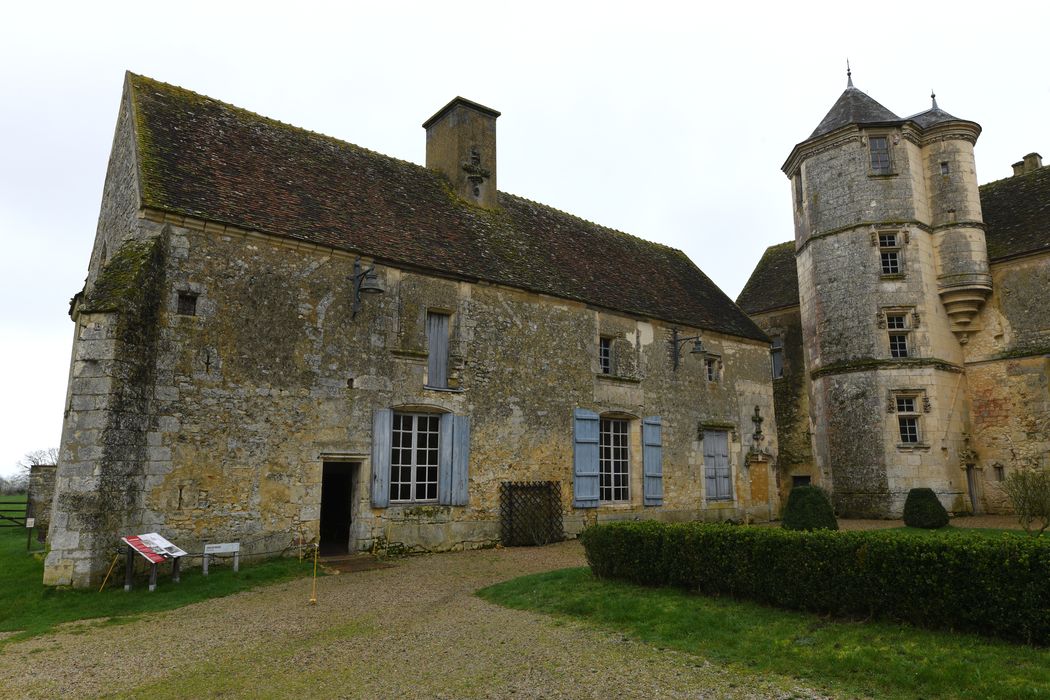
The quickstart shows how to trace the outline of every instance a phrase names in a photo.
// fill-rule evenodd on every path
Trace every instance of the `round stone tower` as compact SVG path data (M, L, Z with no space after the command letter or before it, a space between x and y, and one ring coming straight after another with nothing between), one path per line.
M805 362L810 378L811 429L816 463L841 515L860 517L899 517L908 489L921 486L933 488L948 509L965 508L966 478L957 456L965 447L968 418L962 348L975 316L991 290L973 153L980 125L953 117L937 107L904 119L898 116L855 87L849 77L846 89L808 139L796 145L782 169L792 182L796 251Z

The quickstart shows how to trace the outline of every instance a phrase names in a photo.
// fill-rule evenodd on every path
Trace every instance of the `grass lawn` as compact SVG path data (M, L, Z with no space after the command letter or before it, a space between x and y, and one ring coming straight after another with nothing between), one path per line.
M99 624L119 624L132 621L142 613L172 609L205 599L224 596L263 585L311 574L313 561L300 563L297 558L276 559L253 565L242 564L240 572L235 575L229 566L215 566L208 577L202 576L199 568L183 572L179 585L170 581L170 566L162 566L156 591L149 593L144 580L137 580L132 592L126 592L111 579L108 588L101 593L97 589L89 590L56 589L42 585L43 554L26 554L26 531L20 528L0 528L0 633L18 631L16 635L0 640L0 648L7 642L45 633L62 623L100 617ZM0 497L0 502L24 501L24 497Z
M745 601L705 597L670 588L650 588L594 578L586 567L522 577L480 590L479 597L504 606L574 618L624 633L651 645L692 653L710 660L761 673L777 673L835 693L886 698L1050 698L1050 649L1033 648L971 635L932 631L881 622L831 621L820 616L776 609Z

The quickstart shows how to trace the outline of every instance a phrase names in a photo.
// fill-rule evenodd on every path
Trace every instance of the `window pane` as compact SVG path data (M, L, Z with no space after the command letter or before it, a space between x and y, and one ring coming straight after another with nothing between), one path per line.
M600 423L599 496L601 501L629 501L629 467L628 424L627 420L601 419Z

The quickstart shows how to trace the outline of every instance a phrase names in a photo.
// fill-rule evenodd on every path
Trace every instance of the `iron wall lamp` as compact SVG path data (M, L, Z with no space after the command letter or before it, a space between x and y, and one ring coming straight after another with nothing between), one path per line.
M687 342L693 341L693 347L690 351L690 354L706 354L706 350L702 343L701 335L689 336L679 336L679 331L677 327L673 327L672 332L672 336L669 342L671 345L674 371L678 369L682 347Z
M363 270L361 265L360 258L356 258L354 263L352 280L353 290L353 296L352 317L353 319L361 308L361 293L376 294L383 293L384 289L380 283L376 274L374 264Z

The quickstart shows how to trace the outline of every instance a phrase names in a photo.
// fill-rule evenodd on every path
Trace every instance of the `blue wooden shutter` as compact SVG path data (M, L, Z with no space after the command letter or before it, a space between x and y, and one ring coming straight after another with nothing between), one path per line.
M663 499L662 472L662 428L660 416L643 418L642 427L643 453L643 480L644 506L657 506L662 505Z
M428 343L428 370L427 385L440 388L448 388L448 375L449 315L440 313L427 313L426 328Z
M731 470L729 462L728 439L728 433L721 430L718 445L719 450L717 455L718 459L717 469L719 482L719 498L732 499L732 494Z
M706 498L710 500L717 499L728 499L732 497L731 480L731 472L729 464L728 443L728 436L726 431L714 430L704 430L704 450L705 484Z
M391 448L393 421L393 411L389 409L379 409L374 412L373 419L372 451L371 468L372 473L371 492L372 507L380 508L389 506L390 477L391 465Z
M454 415L450 413L440 415L439 426L439 439L438 443L439 449L438 462L439 466L438 475L438 503L444 505L452 505L452 478Z
M454 420L451 479L451 505L462 506L468 504L469 493L468 468L469 464L470 420L469 416L455 415Z
M579 408L574 410L574 507L583 508L596 508L599 504L599 432L600 420L598 414L588 410Z

